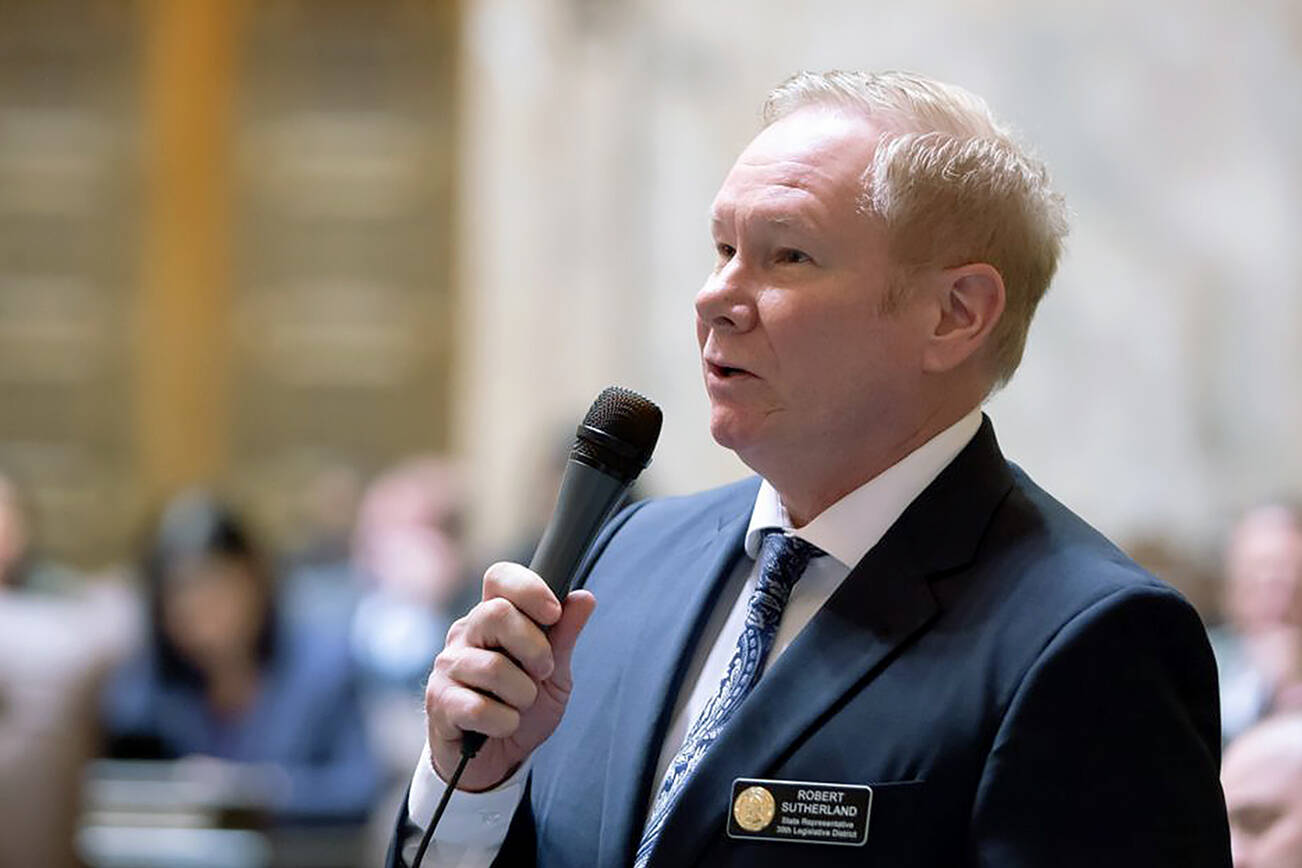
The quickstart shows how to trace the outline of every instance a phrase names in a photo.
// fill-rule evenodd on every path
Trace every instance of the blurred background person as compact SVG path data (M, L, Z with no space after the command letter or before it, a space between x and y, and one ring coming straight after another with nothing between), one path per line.
M110 659L99 639L95 615L88 607L46 595L10 591L0 592L0 807L0 866L39 866L57 868L78 864L73 853L74 832L81 801L83 765L93 757L98 744L96 702Z
M440 651L449 626L478 600L479 587L463 549L464 494L459 470L447 459L428 455L406 458L378 476L363 492L353 536L351 563L360 594L350 625L350 642L363 682L363 703L372 742L383 767L385 796L369 835L374 859L381 860L390 834L392 812L404 796L412 763L423 747L423 688L433 656Z
M147 648L115 674L104 696L104 722L110 755L116 758L171 759L200 757L274 770L260 796L273 819L281 824L308 821L346 822L363 820L371 806L377 782L376 766L367 743L347 647L342 637L278 617L273 581L262 555L239 516L204 492L192 491L173 499L162 513L142 564L149 611Z
M1297 868L1302 865L1302 714L1290 713L1268 719L1248 731L1231 744L1225 755L1222 776L1229 816L1234 868Z
M294 498L296 532L294 542L280 559L283 578L280 591L287 617L336 633L347 633L362 590L352 559L352 543L364 480L359 471L349 464L337 462L326 465L310 476Z
M1236 523L1229 536L1224 563L1224 624L1210 631L1221 679L1222 724L1225 741L1231 740L1270 711L1302 706L1302 514L1294 504L1272 501L1250 509Z
M393 686L419 698L430 659L429 652L438 653L448 626L477 600L478 589L470 579L461 543L463 507L459 475L451 463L435 456L412 457L380 475L366 490L359 510L352 556L353 567L364 590L351 624L353 650L370 684Z
M0 865L63 868L77 864L73 850L74 830L80 799L81 766L93 755L96 741L94 702L111 654L103 611L93 611L74 593L80 584L72 571L37 556L31 516L15 476L0 470L0 806Z
M32 511L27 507L25 494L13 473L0 467L0 589L62 594L74 593L80 584L74 572L51 560L39 556L35 549Z
M311 474L299 492L294 505L296 522L294 542L285 559L290 568L304 566L333 568L348 561L358 508L364 485L362 474L351 463L337 460L328 462Z

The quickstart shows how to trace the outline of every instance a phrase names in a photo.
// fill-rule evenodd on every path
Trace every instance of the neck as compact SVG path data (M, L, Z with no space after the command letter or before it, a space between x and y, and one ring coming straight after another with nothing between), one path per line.
M964 417L973 408L939 410L920 419L889 437L864 443L864 448L850 454L833 449L805 448L800 451L800 460L786 462L772 473L760 472L777 491L794 527L802 527L845 496L878 476Z

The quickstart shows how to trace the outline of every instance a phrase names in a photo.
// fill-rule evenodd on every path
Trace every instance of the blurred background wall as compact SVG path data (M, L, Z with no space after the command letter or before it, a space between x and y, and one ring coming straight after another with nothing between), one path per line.
M765 91L796 69L913 67L975 89L1042 152L1076 213L1067 258L1033 329L1023 370L989 406L1008 454L1087 519L1154 562L1170 561L1197 595L1229 516L1257 497L1302 488L1302 299L1297 236L1302 230L1302 10L1286 0L1066 4L1009 0L788 3L726 0L0 0L0 457L31 485L46 550L87 567L125 554L142 517L161 496L192 480L220 484L283 545L295 534L299 491L324 468L346 467L364 475L411 451L448 450L462 458L470 484L472 536L481 552L498 551L530 522L537 467L604 384L617 381L647 392L666 409L666 433L646 482L653 493L679 493L740 476L745 468L710 442L695 356L691 299L712 261L705 212L733 157L755 131Z
M448 447L455 326L451 277L458 11L451 3L66 0L4 3L0 5L0 442L0 457L32 488L44 545L53 553L89 567L125 553L143 516L163 496L194 481L222 485L282 540L293 531L294 494L311 478L334 465L370 470L413 451Z

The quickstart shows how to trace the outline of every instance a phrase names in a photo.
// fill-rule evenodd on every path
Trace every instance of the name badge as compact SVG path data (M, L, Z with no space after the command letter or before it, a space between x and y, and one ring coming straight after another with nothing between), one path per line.
M739 778L733 782L727 832L731 838L861 846L866 842L872 802L872 790L869 786Z

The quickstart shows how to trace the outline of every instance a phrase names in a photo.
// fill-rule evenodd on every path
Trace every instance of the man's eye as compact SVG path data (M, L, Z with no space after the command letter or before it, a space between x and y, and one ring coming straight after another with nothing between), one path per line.
M796 264L803 263L812 262L812 258L807 254L802 251L794 249L785 249L778 251L777 258L780 263Z
M736 251L734 247L725 243L716 243L716 251L718 256L721 261L725 261L730 259L735 255Z

